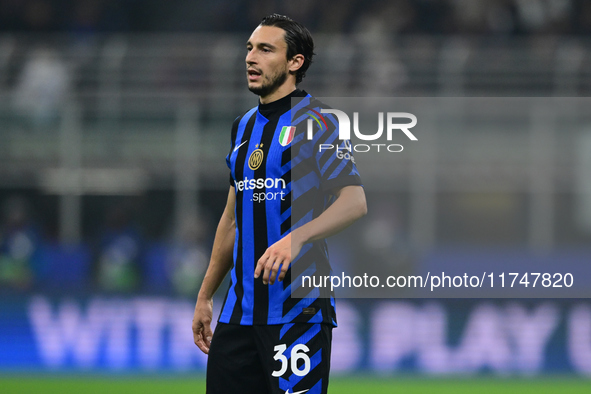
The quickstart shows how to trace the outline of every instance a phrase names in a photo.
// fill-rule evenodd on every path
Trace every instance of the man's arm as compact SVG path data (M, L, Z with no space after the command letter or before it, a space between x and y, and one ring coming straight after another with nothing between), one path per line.
M208 269L202 283L196 303L192 326L194 342L203 352L208 354L212 335L211 326L213 311L213 295L219 287L232 266L236 224L235 219L235 192L234 187L230 187L229 193L227 199L227 203L217 228Z
M263 273L263 283L273 284L280 267L281 267L277 280L282 281L292 260L298 255L304 244L331 236L339 232L367 213L367 206L363 186L346 186L335 191L336 199L324 212L315 219L295 230L268 248L258 262L255 271L255 279Z

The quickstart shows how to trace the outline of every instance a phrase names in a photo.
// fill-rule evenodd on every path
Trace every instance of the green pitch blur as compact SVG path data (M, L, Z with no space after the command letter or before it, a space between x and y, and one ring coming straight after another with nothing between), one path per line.
M389 378L363 377L349 378L336 377L331 380L329 391L332 394L348 394L367 393L378 394L393 393L416 394L420 393L453 394L476 393L483 394L528 394L565 393L574 394L591 392L591 380L572 378L502 379L439 379L415 377ZM18 377L0 377L0 392L9 394L32 393L40 394L51 393L67 394L72 393L99 394L152 394L168 392L205 393L205 382L204 378L168 377L85 377L81 376L73 377L42 377L22 375Z

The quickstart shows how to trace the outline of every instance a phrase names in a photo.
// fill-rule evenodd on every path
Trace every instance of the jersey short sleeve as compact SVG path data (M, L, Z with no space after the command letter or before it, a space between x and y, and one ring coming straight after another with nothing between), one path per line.
M226 157L226 163L228 167L230 170L229 176L229 180L230 186L234 187L234 180L231 171L231 166L230 157L234 148L235 148L236 144L236 139L238 127L240 119L240 117L237 117L234 121L232 126L231 133L231 142L230 149Z
M355 163L350 141L339 139L339 127L337 119L334 115L327 113L322 114L322 108L330 108L317 99L311 98L307 102L302 100L302 103L294 105L293 116L293 122L297 127L297 132L300 136L299 143L295 144L292 155L297 158L295 163L307 162L303 170L297 169L298 177L304 177L312 170L316 173L320 189L329 194L332 190L351 185L362 185L361 179Z

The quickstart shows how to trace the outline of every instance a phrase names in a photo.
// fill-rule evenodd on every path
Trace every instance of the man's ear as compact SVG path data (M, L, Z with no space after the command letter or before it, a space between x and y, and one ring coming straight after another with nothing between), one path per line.
M303 66L305 58L302 54L296 54L293 58L289 60L289 64L288 69L289 71L294 73Z

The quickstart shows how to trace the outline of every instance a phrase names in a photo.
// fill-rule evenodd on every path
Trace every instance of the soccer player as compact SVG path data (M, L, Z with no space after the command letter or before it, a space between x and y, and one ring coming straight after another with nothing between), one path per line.
M297 87L313 59L313 38L305 27L287 17L275 14L264 18L247 41L246 69L248 89L259 96L259 104L234 121L231 136L231 147L226 160L230 170L230 186L225 209L217 228L208 269L197 298L192 328L196 345L208 355L207 372L207 393L257 393L327 393L332 330L336 323L334 298L327 289L304 289L305 298L291 297L292 291L302 287L301 275L330 275L325 238L345 228L367 212L365 196L355 164L332 150L319 151L320 144L340 144L336 119L326 115L311 140L305 130L308 113L320 112L321 103ZM213 336L211 330L213 295L229 271L231 281ZM292 109L292 100L298 101ZM293 268L299 263L297 273Z

